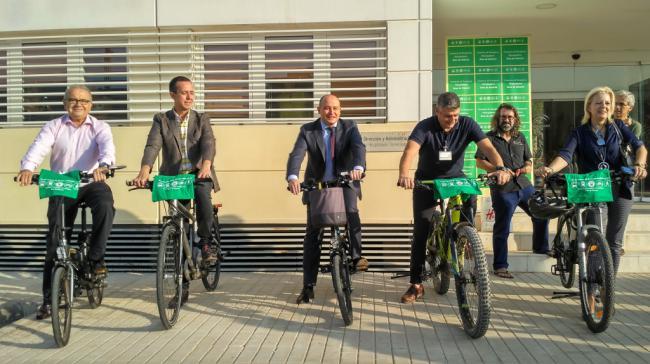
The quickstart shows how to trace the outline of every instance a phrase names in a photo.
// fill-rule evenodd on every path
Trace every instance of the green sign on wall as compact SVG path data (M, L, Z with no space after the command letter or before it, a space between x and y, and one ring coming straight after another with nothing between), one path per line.
M503 102L508 102L517 108L521 119L521 125L520 130L530 144L531 138L531 107L529 49L527 37L504 37L500 38L471 38L447 39L446 78L447 90L458 94L461 101L461 114L469 116L476 120L485 132L490 131L490 121L497 107ZM474 159L476 145L471 145L466 151L464 171L469 176L475 176L477 172Z

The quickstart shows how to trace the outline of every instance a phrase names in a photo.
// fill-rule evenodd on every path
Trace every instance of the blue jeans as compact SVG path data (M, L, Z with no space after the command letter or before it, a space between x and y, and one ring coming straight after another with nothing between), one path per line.
M517 206L521 208L530 216L533 223L533 251L541 253L545 252L549 250L548 237L548 220L537 219L531 216L528 206L528 199L535 191L532 185L522 190L510 192L501 192L491 188L492 205L495 213L495 222L493 230L493 248L494 258L493 267L495 270L501 268L508 268L508 251L507 242L510 232L511 220Z

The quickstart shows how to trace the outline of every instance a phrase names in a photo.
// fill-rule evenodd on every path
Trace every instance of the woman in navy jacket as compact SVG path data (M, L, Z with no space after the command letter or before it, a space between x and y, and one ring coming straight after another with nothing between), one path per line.
M634 176L638 179L644 179L647 174L646 170L647 150L643 144L621 120L616 120L612 118L615 97L613 91L608 87L596 87L587 94L584 104L585 113L582 120L582 125L573 130L564 146L559 152L557 157L547 166L538 168L536 174L545 177L561 170L570 164L575 155L579 173L587 173L602 169L619 170L623 165L623 161L620 151L620 139L632 146L635 154ZM605 237L610 247L615 273L618 269L620 258L620 252L628 216L632 207L632 183L627 184L612 184L613 201L607 203L606 228Z

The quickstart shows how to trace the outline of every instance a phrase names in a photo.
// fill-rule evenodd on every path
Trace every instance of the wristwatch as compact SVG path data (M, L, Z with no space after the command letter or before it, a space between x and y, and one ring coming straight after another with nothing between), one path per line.
M496 166L495 169L497 171L506 171L507 169L506 167L502 166Z
M104 162L103 162L99 164L99 168L109 168L109 164L108 164Z

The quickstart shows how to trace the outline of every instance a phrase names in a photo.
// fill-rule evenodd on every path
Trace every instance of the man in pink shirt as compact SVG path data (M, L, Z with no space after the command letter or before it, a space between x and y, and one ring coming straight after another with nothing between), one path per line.
M77 199L57 197L50 198L47 212L49 231L53 231L54 226L62 224L58 212L63 201L65 207L65 221L68 228L72 226L80 203L85 202L91 210L93 221L89 257L95 275L105 275L107 271L104 261L106 243L112 226L115 210L113 206L113 197L111 189L105 182L108 166L115 164L115 148L109 124L89 115L92 105L92 98L89 88L79 85L69 86L65 93L64 102L66 114L45 124L21 161L20 171L18 175L18 181L21 186L31 185L32 174L50 152L50 169L61 174L76 170L93 173L94 182L80 187ZM57 243L48 233L46 254L43 272L43 303L39 308L36 318L40 320L49 317L51 313L50 301L51 277Z

